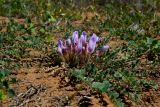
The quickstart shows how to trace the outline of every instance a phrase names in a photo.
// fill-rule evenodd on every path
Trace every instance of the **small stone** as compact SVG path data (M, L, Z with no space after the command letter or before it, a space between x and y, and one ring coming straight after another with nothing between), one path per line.
M68 82L71 80L67 77L65 77L65 82L69 83Z
M70 91L74 91L73 87L69 86L65 88L65 90Z

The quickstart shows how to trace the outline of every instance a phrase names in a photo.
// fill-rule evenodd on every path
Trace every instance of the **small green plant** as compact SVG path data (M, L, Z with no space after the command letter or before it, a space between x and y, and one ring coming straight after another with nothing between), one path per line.
M5 69L1 69L0 72L0 100L5 100L7 97L7 95L12 96L16 95L15 94L14 90L9 87L9 84L14 82L14 80L10 80L5 78L8 76L9 76L9 70Z

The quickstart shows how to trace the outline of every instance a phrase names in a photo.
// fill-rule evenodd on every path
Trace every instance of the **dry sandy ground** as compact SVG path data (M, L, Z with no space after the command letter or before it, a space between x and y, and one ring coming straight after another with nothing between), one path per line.
M55 72L54 69L48 72L42 68L34 67L30 67L32 68L24 68L13 74L11 75L16 78L20 81L18 82L12 86L15 89L17 96L12 99L9 99L5 101L3 101L3 107L62 107L66 106L75 107L81 106L79 107L89 107L86 105L90 105L93 107L115 107L114 105L106 94L101 95L91 89L87 85L83 83L77 84L73 87L72 85L68 84L68 85L63 81L62 80L60 76L54 76L53 72ZM66 80L67 82L67 78L65 78Z

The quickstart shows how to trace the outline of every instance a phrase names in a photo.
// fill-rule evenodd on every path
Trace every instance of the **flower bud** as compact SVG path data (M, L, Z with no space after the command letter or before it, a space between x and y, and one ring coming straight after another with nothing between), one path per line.
M78 42L78 31L74 31L76 32L73 32L72 37L72 42L75 46Z
M62 51L64 47L63 45L63 41L62 40L58 40L58 51L62 56L63 52Z

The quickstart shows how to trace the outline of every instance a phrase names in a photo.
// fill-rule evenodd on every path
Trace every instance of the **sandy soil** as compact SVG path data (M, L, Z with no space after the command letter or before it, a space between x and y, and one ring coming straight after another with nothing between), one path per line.
M75 107L89 107L86 105L89 105L93 107L114 107L114 105L106 94L101 95L98 93L92 90L90 87L83 83L79 83L74 86L70 85L66 85L62 80L60 76L56 76L52 73L55 72L55 68L49 72L45 70L42 68L34 67L30 67L32 68L24 68L20 69L17 73L12 74L12 77L16 77L18 81L16 85L15 83L12 87L15 89L17 96L11 99L12 98L10 98L5 101L3 101L3 107L62 107L66 106ZM63 69L60 70L63 71ZM67 77L66 80L67 82Z

